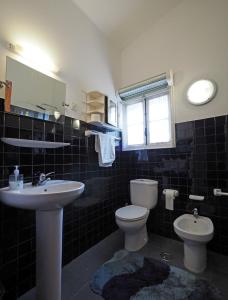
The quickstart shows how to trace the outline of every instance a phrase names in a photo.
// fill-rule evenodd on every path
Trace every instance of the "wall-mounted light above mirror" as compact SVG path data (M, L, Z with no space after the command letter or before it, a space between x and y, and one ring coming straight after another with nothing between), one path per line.
M190 103L194 105L201 105L205 104L209 102L215 97L217 90L217 86L215 82L211 80L205 79L201 79L192 83L189 87L187 91L187 98Z

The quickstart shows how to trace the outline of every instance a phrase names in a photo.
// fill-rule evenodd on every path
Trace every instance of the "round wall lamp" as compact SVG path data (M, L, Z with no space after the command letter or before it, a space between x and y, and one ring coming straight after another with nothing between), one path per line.
M205 79L201 79L192 83L189 87L187 91L187 98L190 103L194 105L201 105L205 104L209 102L215 97L217 90L217 86L215 82L211 80Z

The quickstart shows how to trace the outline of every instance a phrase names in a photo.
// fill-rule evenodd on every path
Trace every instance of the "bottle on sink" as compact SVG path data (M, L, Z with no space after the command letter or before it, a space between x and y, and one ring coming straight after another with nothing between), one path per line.
M20 174L20 172L18 166L17 167L16 165L13 173L15 174L10 175L9 178L9 188L12 190L22 190L23 188L23 174Z

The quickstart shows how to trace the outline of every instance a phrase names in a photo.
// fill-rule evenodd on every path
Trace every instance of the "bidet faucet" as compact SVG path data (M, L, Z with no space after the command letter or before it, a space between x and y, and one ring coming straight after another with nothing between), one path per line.
M40 173L39 178L39 179L36 183L35 181L35 185L42 186L40 185L45 185L47 181L51 180L51 178L47 176L53 175L55 172L50 172L46 174L44 173Z
M193 216L196 218L198 218L199 214L198 215L198 210L199 209L195 208L191 211L193 212Z

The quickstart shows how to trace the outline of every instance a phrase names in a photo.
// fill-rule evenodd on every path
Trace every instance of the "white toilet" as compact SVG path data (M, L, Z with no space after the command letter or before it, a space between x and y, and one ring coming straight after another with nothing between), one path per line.
M119 227L125 234L125 249L129 251L136 251L140 249L147 243L148 239L146 224L149 214L150 209L154 208L157 204L158 192L158 182L153 180L145 179L130 180L130 193L131 201L132 205L130 205L120 208L115 212L116 222Z

